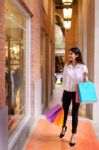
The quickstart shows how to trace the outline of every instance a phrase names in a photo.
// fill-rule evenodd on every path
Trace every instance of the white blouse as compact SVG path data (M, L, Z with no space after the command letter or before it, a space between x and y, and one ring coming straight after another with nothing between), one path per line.
M63 79L63 88L64 90L69 91L71 92L76 91L77 85L79 82L83 82L84 80L84 74L87 73L88 73L88 69L87 69L86 65L82 64L78 64L74 67L70 64L71 65L66 65L64 66Z

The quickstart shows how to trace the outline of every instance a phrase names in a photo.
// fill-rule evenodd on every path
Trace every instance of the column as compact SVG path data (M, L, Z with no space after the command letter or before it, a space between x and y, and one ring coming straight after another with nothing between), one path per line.
M98 102L94 104L93 109L93 119L94 121L99 123L99 118L98 114L99 110L99 6L98 8L99 4L99 0L95 0L95 23L94 28L95 26L94 30L95 28L94 32L95 30L94 37L94 80L96 88L97 94Z

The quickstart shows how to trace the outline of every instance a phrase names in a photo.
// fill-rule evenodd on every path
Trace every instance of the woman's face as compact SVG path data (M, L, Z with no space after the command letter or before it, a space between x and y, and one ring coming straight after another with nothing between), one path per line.
M69 51L69 61L76 61L77 55L74 55L76 54L71 51Z

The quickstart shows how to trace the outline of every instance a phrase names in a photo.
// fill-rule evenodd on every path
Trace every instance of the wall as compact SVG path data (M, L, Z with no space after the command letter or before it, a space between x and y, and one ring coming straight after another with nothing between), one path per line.
M48 101L50 101L50 96L52 92L54 81L53 82L54 72L54 64L52 65L52 69L51 67L52 57L54 49L54 10L54 1L52 0L45 3L49 5L45 8L49 10L44 10L43 3L43 1L38 0L35 2L34 0L30 1L26 0L19 0L21 3L33 16L31 19L31 34L32 32L31 39L31 107L32 105L31 114L32 112L34 113L35 111L33 106L35 106L36 96L33 91L35 91L35 81L40 80L41 77L42 79L42 85L41 89L43 93L43 97L41 98L43 103L41 104L46 106L48 105ZM42 31L44 32L45 36L45 46L42 46L42 39L41 41L42 35L41 37ZM44 51L41 47L45 47L45 53L40 51ZM50 45L49 41L51 41L51 47L50 49ZM44 59L43 64L41 64ZM54 55L53 58L54 60ZM39 85L38 86L39 88ZM36 110L36 107L35 108Z
M85 1L87 0L79 0L78 3L78 45L80 48L82 52L84 62L87 66L88 68L88 76L90 81L94 81L94 5L93 1L89 0ZM86 116L91 119L93 118L93 105L91 104L87 104L86 107Z
M8 112L8 108L5 106L1 108L0 109L0 150L7 150L8 148L8 114L7 116Z
M38 81L39 81L41 77L41 72L40 72L41 70L40 59L41 37L41 18L40 13L41 15L42 2L39 0L37 0L35 3L35 0L19 0L19 1L24 8L30 13L31 19L31 113L33 117L33 113L34 113L36 108L33 106L35 106L36 96L34 93L35 87L35 83L33 82ZM39 88L39 85L38 86Z
M5 59L4 44L4 0L3 0L1 1L0 2L0 106L4 105L5 99L5 77L4 79L5 75Z
M98 55L99 57L99 50L98 52L99 46L98 42L99 32L99 8L98 10L99 1L97 0L79 0L78 7L78 42L79 47L81 47L83 55L84 61L87 64L89 73L88 72L89 80L94 82L95 84L97 95L97 99L99 99L99 84L98 86L99 81L99 77L98 72L99 72L99 68L97 64L98 64L99 60ZM97 103L93 104L87 104L86 109L86 116L91 119L95 122L99 122L99 118L97 114L99 107L99 100Z
M0 149L2 149L7 150L8 146L8 129L7 125L8 121L8 115L7 117L8 112L7 107L3 106L5 107L1 107L4 105L5 101L5 59L4 44L4 0L3 0L1 1L0 2Z
M54 37L54 5L55 5L53 0L46 2L48 5L48 6L47 5L45 10L43 6L42 8L42 12L41 29L42 33L41 34L41 68L42 84L42 93L43 91L42 96L43 94L42 99L42 106L43 108L48 107L49 102L50 104L50 99L53 92L54 84L54 40L55 42ZM47 9L48 8L48 11Z
M82 52L84 62L87 66L87 32L88 34L87 29L87 25L88 17L87 12L88 14L87 2L89 1L83 0L79 0L78 3L78 46Z
M95 24L94 17L94 1L88 0L87 1L87 11L88 9L87 16L87 63L89 74L88 73L89 79L89 80L94 82L94 68L95 70L94 65L94 61L95 61L94 57L95 53L94 46L94 22ZM86 109L87 115L87 116L91 118L92 120L93 118L93 106L95 105L90 104L92 105L87 105L87 111Z

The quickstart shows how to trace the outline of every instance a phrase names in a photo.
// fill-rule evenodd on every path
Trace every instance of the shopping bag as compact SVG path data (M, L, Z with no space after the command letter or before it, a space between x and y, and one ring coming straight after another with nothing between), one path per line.
M82 104L84 102L87 103L92 103L97 101L97 99L95 87L93 82L82 82L78 84L78 92L79 100Z
M76 103L80 103L79 98L78 88L77 86L76 93Z
M58 104L56 105L48 111L45 113L45 117L46 117L48 121L53 122L59 111L61 110L62 106Z
M48 118L46 117L49 122L53 123L53 122L55 119L60 110L60 109L55 112L49 117Z
M63 126L64 113L64 112L63 108L61 108L53 122L53 124L60 126Z

